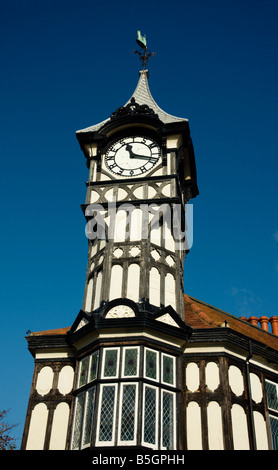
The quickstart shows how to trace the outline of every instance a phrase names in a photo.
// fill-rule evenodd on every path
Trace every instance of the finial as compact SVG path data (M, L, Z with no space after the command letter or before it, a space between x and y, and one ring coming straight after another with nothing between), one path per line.
M136 41L138 45L139 45L141 49L138 51L139 50L134 50L133 53L138 53L141 61L143 65L143 70L145 70L146 63L149 61L151 56L155 56L156 54L157 53L153 53L147 48L147 44L146 35L142 36L140 31L137 31L137 37Z

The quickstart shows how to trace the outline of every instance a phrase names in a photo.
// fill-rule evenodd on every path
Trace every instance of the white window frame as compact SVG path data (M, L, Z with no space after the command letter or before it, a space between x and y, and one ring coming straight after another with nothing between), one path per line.
M120 384L120 390L119 411L119 417L118 436L118 445L136 445L137 439L138 417L138 383L136 382L124 382ZM135 399L134 427L134 439L131 441L125 441L120 439L121 435L122 415L123 393L123 387L127 385L135 385L136 394Z
M86 401L86 397L85 392L83 391L75 397L74 408L74 416L72 429L71 436L71 450L79 450L81 447L83 432L83 425L84 419L83 421L84 415L84 404ZM85 395L85 397L82 410L82 418L80 426L80 441L78 446L77 447L73 447L73 443L75 427L76 423L76 415L78 403L78 400L79 398L82 394Z
M126 346L128 347L123 347L122 366L122 376L123 378L127 378L138 377L139 375L140 356L140 347L138 346ZM125 355L127 350L131 350L129 349L136 349L137 351L137 373L134 375L126 375L124 374L125 362Z
M118 390L118 384L114 383L110 384L106 383L100 385L100 398L98 402L98 409L97 426L96 441L95 445L98 446L110 446L114 444L115 440L116 415L117 404ZM102 405L103 393L103 389L106 387L114 387L115 389L115 397L113 413L112 437L110 441L105 441L99 440L99 435L100 421Z
M158 418L159 402L158 404L159 396L159 388L149 384L144 384L143 389L143 398L142 419L142 438L141 436L142 441L142 445L154 449L158 449ZM155 390L156 396L156 402L155 423L155 442L154 444L150 443L144 441L145 420L145 415L146 405L145 407L146 388L150 388Z
M175 387L176 385L176 358L175 356L164 353L161 353L161 383L166 385L169 386ZM164 357L168 357L172 359L173 363L173 384L168 383L163 380L163 359Z
M160 434L161 444L160 449L163 450L176 450L176 422L176 393L168 390L162 389L160 390L161 396L161 406L160 404L161 412L160 414L161 418L160 428L161 430L161 436ZM168 394L173 396L173 448L171 449L167 449L167 448L163 446L163 397L163 393L168 393Z
M159 352L153 349L149 348L145 347L147 348L144 348L144 377L148 379L156 382L159 381L159 365L160 367L159 360ZM149 377L146 372L147 362L146 358L147 356L147 351L150 351L156 355L156 377L154 378Z
M102 359L101 374L101 378L104 379L113 379L118 378L119 374L120 355L120 347L112 347L110 348L108 347L103 349ZM105 363L106 355L107 351L113 351L111 350L116 350L117 352L117 362L116 371L115 375L111 376L104 376Z
M82 427L82 432L81 437L80 448L83 449L90 446L91 445L91 441L90 440L87 444L83 444L85 427L87 415L87 405L89 393L95 386L93 386L86 390L85 395L84 406L82 420L83 420Z
M275 385L277 394L277 400L278 398L278 385L277 383L267 379L265 381L273 385ZM267 402L267 404L268 410L274 412L274 413L278 413L278 410L270 407L268 404Z

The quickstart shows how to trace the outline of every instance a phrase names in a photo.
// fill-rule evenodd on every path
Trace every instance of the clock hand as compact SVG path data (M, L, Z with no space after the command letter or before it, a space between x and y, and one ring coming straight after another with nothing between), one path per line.
M132 149L132 146L129 144L127 144L126 147L126 149L129 153L130 158L134 158L139 159L148 160L152 159L153 160L155 159L147 156L145 156L139 155L134 153Z

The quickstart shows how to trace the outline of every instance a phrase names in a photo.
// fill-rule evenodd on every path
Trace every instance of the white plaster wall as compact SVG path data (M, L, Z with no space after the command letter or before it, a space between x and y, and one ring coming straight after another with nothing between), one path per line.
M208 404L207 410L208 428L208 434L209 450L224 450L223 435L222 417L221 408L217 402L213 401Z
M122 295L122 280L123 270L121 266L119 265L114 265L111 270L110 289L109 300L112 300L116 298L120 298Z
M49 448L51 450L65 450L67 433L68 427L69 414L70 410L68 404L64 402L59 403L54 411L52 427Z
M263 396L262 385L259 378L256 374L252 373L250 374L250 378L251 388L252 398L256 403L260 403L262 400Z
M126 231L127 217L127 213L125 210L121 209L117 211L115 219L114 242L121 242L126 241Z
M254 417L254 425L255 429L256 441L257 450L269 450L267 434L267 429L265 420L263 416L260 412L254 411L253 415Z
M92 277L89 281L88 287L87 288L86 297L85 310L86 312L90 312L91 311L92 299L93 281Z
M247 418L244 410L239 404L234 404L231 410L232 424L233 438L234 446L234 450L248 450L250 449L248 433L247 422Z
M201 416L201 411L198 403L194 402L190 402L187 408L187 420L186 418L187 426L187 446L188 450L202 450L202 439Z
M173 252L175 251L175 242L171 232L170 228L167 223L164 222L163 229L163 234L165 246L165 248Z
M61 370L59 374L58 382L58 386L57 387L60 393L64 395L68 393L72 390L74 377L74 370L72 366L66 365Z
M187 365L186 370L186 385L189 391L194 392L199 389L200 381L199 368L197 364L193 362Z
M26 447L26 450L43 450L46 430L47 421L48 417L48 411L47 406L43 403L38 403L32 411L29 430Z
M131 215L130 232L130 240L132 241L137 240L141 240L142 236L142 211L137 208L132 211Z
M229 382L231 389L237 396L241 396L244 390L243 376L242 375L241 371L238 367L232 366L230 366L229 369L228 373L229 377Z
M176 309L176 301L175 286L175 280L172 274L168 273L167 274L165 278L165 306L170 305L175 309Z
M159 271L155 268L153 267L150 272L149 289L149 295L150 303L157 306L160 306L160 275Z
M209 390L213 391L217 389L219 385L220 381L219 374L219 369L216 363L214 362L209 362L206 366L206 372L205 370L206 376L206 384Z
M43 396L47 394L51 390L53 381L53 375L54 373L52 368L48 366L46 366L42 368L38 374L36 386L36 389L39 394Z
M99 271L97 275L96 281L96 285L95 292L93 309L95 309L99 307L100 303L101 292L102 284L102 271Z
M139 302L139 296L140 276L140 268L138 264L134 263L128 267L127 292L127 297L135 302Z

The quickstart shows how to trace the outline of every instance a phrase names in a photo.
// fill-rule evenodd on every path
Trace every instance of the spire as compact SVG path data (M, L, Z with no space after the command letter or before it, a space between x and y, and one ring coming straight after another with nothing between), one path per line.
M139 80L137 84L136 88L134 92L130 98L123 107L130 106L131 100L135 101L139 106L145 105L149 107L158 117L164 124L179 122L183 122L188 121L187 119L173 116L167 113L160 108L157 104L152 96L149 88L148 79L149 71L145 69L146 63L149 61L150 57L155 55L155 53L150 52L147 46L146 35L142 36L140 31L137 31L137 36L136 43L142 48L138 51L133 51L134 53L138 53L141 61L143 65L143 70L139 71ZM96 132L100 130L104 125L108 123L111 117L97 124L78 131L77 130L76 134L91 132Z

